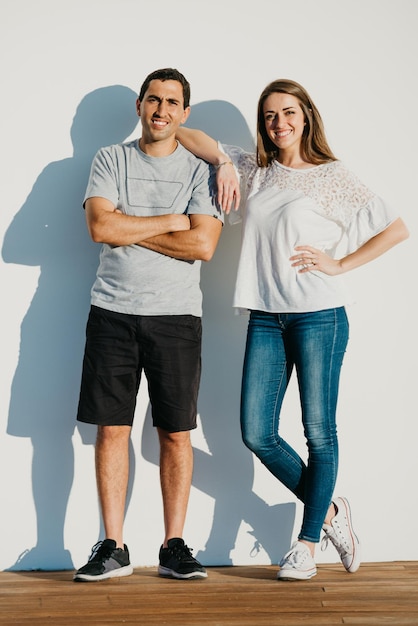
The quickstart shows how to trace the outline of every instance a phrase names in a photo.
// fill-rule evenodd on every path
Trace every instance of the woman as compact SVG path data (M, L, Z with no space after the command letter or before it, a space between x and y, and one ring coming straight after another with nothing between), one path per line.
M317 573L313 552L323 529L325 542L332 541L347 571L355 572L360 564L360 545L353 528L349 504L346 498L333 497L338 465L338 444L336 428L336 410L340 373L348 338L348 323L345 306L348 302L340 275L371 261L409 236L402 219L361 182L334 156L327 142L320 114L305 89L294 81L281 79L270 83L261 94L258 107L256 156L235 147L222 146L200 131L181 128L177 138L191 151L218 167L219 199L226 211L240 199L232 163L239 172L245 200L242 243L233 306L250 312L243 371L241 399L241 424L243 440L275 477L304 504L303 522L297 540L281 561L278 578L282 580L307 580ZM294 368L298 379L303 428L308 450L307 462L279 434L280 409ZM345 254L338 253L345 244Z

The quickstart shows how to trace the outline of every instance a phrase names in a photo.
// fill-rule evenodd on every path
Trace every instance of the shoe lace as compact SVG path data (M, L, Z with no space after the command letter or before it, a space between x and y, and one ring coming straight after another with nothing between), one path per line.
M344 534L338 524L339 523L335 523L333 529L325 530L325 534L321 541L321 551L325 551L327 548L330 540L340 555L343 556L349 554L350 547Z
M105 546L103 540L96 543L92 548L90 556L88 560L89 562L98 558L103 559L108 558L112 552L112 548L109 546Z
M185 544L179 544L181 543L177 544L176 544L170 548L170 550L177 559L184 561L186 560L191 561L195 561L194 557L192 555L192 549L190 548Z
M303 550L299 550L294 546L289 552L285 554L279 564L281 567L285 564L288 564L292 566L301 565L305 561L307 557L307 553Z
M15 565L19 564L24 558L25 556L29 554L30 550L29 549L25 549L18 557L15 563Z

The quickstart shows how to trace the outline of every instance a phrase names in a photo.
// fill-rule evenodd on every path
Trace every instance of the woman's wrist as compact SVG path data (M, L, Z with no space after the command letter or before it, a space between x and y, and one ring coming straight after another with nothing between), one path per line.
M232 161L230 159L227 155L223 154L221 154L216 160L214 163L215 169L217 170L226 165L233 165Z

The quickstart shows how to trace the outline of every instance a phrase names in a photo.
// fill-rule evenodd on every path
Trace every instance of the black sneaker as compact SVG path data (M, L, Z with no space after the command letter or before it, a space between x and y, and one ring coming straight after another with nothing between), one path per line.
M74 581L79 582L93 582L115 577L120 577L127 576L133 573L133 568L130 563L128 547L124 544L124 549L117 548L115 540L109 539L105 539L104 541L100 541L93 546L92 551L87 564L79 569L74 576Z
M174 538L169 540L167 549L161 546L159 554L159 563L158 572L160 576L176 578L177 579L186 579L207 578L207 573L204 567L192 556L191 551L185 544L182 538Z

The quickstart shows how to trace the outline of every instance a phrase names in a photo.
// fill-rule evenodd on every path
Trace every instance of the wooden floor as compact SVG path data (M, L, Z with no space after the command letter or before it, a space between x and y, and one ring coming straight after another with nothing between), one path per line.
M146 626L150 625L191 626L205 625L216 626L321 626L346 624L360 626L418 626L418 562L364 563L356 574L347 574L340 564L318 565L318 576L306 582L280 582L276 580L277 568L272 566L242 567L212 567L206 580L181 581L159 578L155 568L136 568L133 576L94 583L73 583L72 572L0 572L0 624L4 625L103 626L121 624Z

